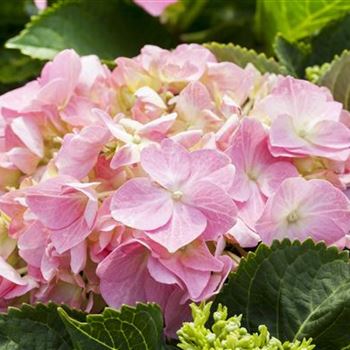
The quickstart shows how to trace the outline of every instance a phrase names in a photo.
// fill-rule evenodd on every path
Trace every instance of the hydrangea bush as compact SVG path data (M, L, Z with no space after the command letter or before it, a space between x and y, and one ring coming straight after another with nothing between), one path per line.
M73 50L63 51L44 67L39 78L0 97L2 134L1 153L1 191L0 204L2 225L1 274L1 299L3 308L23 302L52 301L91 311L101 298L110 306L117 308L124 304L132 305L139 301L158 303L164 310L167 334L172 336L187 317L189 302L206 300L218 292L229 273L237 265L226 250L226 240L244 247L255 247L260 241L269 244L275 239L304 240L309 237L342 248L347 247L350 228L350 207L346 192L349 179L350 140L349 115L327 90L305 81L273 74L261 74L250 64L244 69L230 62L218 62L209 49L194 44L180 46L171 51L147 45L136 58L117 58L117 67L111 71L94 56L79 57Z
M299 17L286 0L247 2L226 2L218 7L219 26L204 0L159 2L112 0L102 5L93 0L37 1L35 15L25 30L5 43L8 47L22 50L12 55L0 50L0 60L7 60L12 73L0 69L0 113L0 349L153 349L157 350L186 349L344 350L350 346L350 261L347 252L350 247L350 134L349 51L321 66L349 46L344 38L350 29L348 16L340 17L350 6L341 2L301 0ZM247 30L246 37L260 37L261 48L270 54L273 46L277 60L236 45L181 43L209 39L222 27L240 44L240 29L249 27L254 15L254 34ZM243 20L228 28L230 10ZM109 34L127 29L131 32L115 41ZM88 40L91 28L96 28L101 42ZM144 36L134 34L135 24L143 23ZM20 76L23 83L14 86L11 74ZM293 20L280 21L280 13L288 12ZM338 39L335 49L321 43ZM49 61L43 64L24 55ZM5 15L0 3L0 20ZM77 13L81 23L72 20ZM185 32L200 27L199 32Z

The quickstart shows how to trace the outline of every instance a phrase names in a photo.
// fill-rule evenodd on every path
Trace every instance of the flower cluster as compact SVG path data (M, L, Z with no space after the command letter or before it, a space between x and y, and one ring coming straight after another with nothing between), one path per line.
M350 115L327 91L308 82L271 74L261 75L251 64L243 69L232 63L218 62L210 51L198 45L181 45L171 52L154 46L145 46L137 58L116 58L116 68L111 71L94 56L79 57L73 50L65 50L44 66L39 78L0 97L0 308L26 300L31 302L51 300L90 310L106 303L114 307L139 301L156 301L164 310L168 335L172 336L189 313L189 302L206 300L219 291L234 262L226 250L227 242L249 247L286 237L303 240L309 237L342 248L349 244L350 212L347 187L350 183Z

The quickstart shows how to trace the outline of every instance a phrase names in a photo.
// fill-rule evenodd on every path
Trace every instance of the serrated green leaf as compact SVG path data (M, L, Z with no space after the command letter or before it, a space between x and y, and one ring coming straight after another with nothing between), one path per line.
M345 0L273 0L257 0L256 25L257 33L264 42L271 46L277 33L281 33L288 40L292 41L304 38L313 34L333 20L337 19L350 12L350 1Z
M204 44L204 46L210 50L214 54L218 61L225 61L232 62L238 65L243 68L249 63L251 63L262 73L270 72L271 73L282 74L286 74L285 68L278 63L272 58L268 58L262 53L258 54L253 50L244 48L237 45L229 44L221 44L213 42Z
M259 324L265 324L269 329L272 335L281 340L288 340L292 341L304 338L313 338L313 342L318 350L333 350L340 349L350 344L350 266L347 252L339 252L336 247L328 248L323 243L315 244L309 239L302 244L285 240L281 242L274 242L270 248L261 244L255 253L249 253L247 258L242 261L236 273L232 274L228 282L215 300L216 304L220 303L227 306L230 315L243 314L243 323L249 331L256 331Z
M27 350L45 350L49 349L56 350L65 350L72 349L72 345L69 334L65 330L64 325L57 312L57 305L51 303L47 305L41 304L32 305L24 304L20 309L11 307L7 314L0 314L0 350L10 349ZM68 307L62 306L71 316L81 321L85 320L85 314L75 310L70 310Z
M59 313L72 340L75 349L92 349L96 350L109 349L132 350L152 350L163 349L164 345L163 338L163 323L161 309L155 304L137 304L136 307L124 306L118 311L106 307L102 314L96 315L88 315L85 322L81 322L69 316L65 310L59 308Z
M335 58L333 62L329 66L328 70L320 77L317 83L330 89L335 99L343 104L345 109L350 110L350 51L346 51L340 56Z
M136 6L127 4L122 1L114 0L105 1L85 0L62 0L38 15L33 17L31 21L21 33L7 42L6 47L21 50L23 54L40 59L51 59L60 51L67 48L74 48L80 55L97 54L101 59L112 60L119 56L133 56L139 53L140 48L147 43L158 44L164 47L171 45L172 39L158 20Z
M311 66L320 65L333 60L334 56L340 54L346 49L350 49L350 14L338 20L331 23L322 29L318 34L313 36L306 41L291 42L281 35L277 35L274 44L274 51L280 62L286 66L290 74L303 78L304 78L306 68Z

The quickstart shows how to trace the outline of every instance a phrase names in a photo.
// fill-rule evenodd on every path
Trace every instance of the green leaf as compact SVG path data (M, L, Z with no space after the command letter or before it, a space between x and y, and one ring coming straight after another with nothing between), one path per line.
M279 339L292 341L311 337L318 350L333 350L340 349L350 344L350 268L348 252L339 252L336 247L328 248L322 243L316 244L309 240L302 243L285 240L281 242L275 241L270 248L261 244L255 253L250 253L240 264L236 273L232 274L228 282L215 300L216 304L220 303L227 306L231 316L235 314L243 314L243 323L249 331L256 331L260 324L265 324L269 329L272 335Z
M313 34L330 22L341 17L346 13L350 13L350 1L338 0L273 0L257 0L257 11L255 20L256 30L261 40L271 46L277 33L281 33L288 40L292 41L304 38Z
M0 83L5 84L10 84L18 82L22 82L28 79L38 75L42 67L42 62L32 59L27 56L22 55L18 50L12 50L0 49Z
M203 45L210 50L214 54L218 61L227 61L232 62L238 65L243 68L249 63L251 63L262 73L270 72L271 73L281 74L285 74L286 72L285 68L278 63L272 58L268 58L262 53L258 54L253 50L246 49L241 47L237 45L229 44L221 44L213 42L205 44Z
M345 109L350 110L350 51L344 51L342 55L335 58L333 62L329 65L328 69L319 79L317 83L330 89L335 99L343 104Z
M7 42L6 47L18 49L24 54L40 59L51 59L60 51L67 48L74 48L80 55L97 54L101 59L112 60L119 56L135 56L144 44L154 44L166 47L172 44L172 39L158 20L136 6L127 4L122 1L114 0L105 1L87 0L65 0L57 3L44 11L40 15L32 17L31 21L21 33Z
M316 35L312 37L307 41L291 42L281 35L277 35L274 44L274 50L280 62L286 66L290 74L303 78L305 75L305 69L310 66L321 65L326 62L332 61L335 55L341 54L346 49L350 49L350 14L338 20L331 23L325 27Z
M132 350L152 350L163 349L164 344L163 339L163 323L161 309L155 304L137 304L137 307L124 306L118 311L106 307L102 314L96 315L88 315L85 322L81 322L69 316L67 312L63 309L59 309L60 315L70 335L75 348L78 349L92 349L96 350L109 349Z
M276 55L278 59L286 68L289 74L298 77L303 77L305 68L308 64L308 60L310 53L310 45L305 44L301 42L294 43L290 42L281 35L277 35L274 44L274 50Z
M23 304L21 309L15 308L10 308L7 314L0 314L0 350L10 350L14 349L23 350L45 350L49 349L60 350L67 350L72 348L72 344L68 333L65 329L62 321L57 312L57 305L50 303L49 305L39 304L33 305ZM69 310L69 308L62 306L71 316L82 321L85 319L85 314L81 312L73 310Z

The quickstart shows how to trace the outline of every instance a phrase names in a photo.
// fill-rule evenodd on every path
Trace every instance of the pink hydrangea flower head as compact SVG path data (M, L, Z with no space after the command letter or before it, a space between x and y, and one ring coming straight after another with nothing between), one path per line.
M342 192L327 181L315 179L307 181L301 178L291 178L284 181L274 195L268 199L267 204L261 217L256 224L256 229L261 237L263 242L269 244L275 239L281 239L286 238L304 240L310 237L316 241L324 241L328 244L333 244L345 237L350 229L350 203L348 199Z
M271 121L269 137L270 148L273 155L277 156L298 157L317 156L344 161L350 156L350 129L345 126L340 120L342 110L342 106L340 103L333 101L328 91L303 80L297 80L290 77L282 78L269 96L260 101L256 108L269 117Z
M86 183L79 183L76 179L66 176L60 176L46 181L30 188L26 195L26 203L31 211L43 225L52 232L51 239L58 253L62 253L72 248L83 241L91 232L95 222L98 206L96 195L93 188L96 184Z
M229 229L235 222L236 207L226 191L231 186L234 175L234 168L230 163L228 157L215 150L201 150L190 153L185 148L171 140L163 140L160 145L150 145L141 152L141 165L150 178L139 178L131 179L118 189L113 196L111 206L112 217L128 226L145 231L150 238L167 248L170 252L174 252L205 233L207 237L213 238Z

